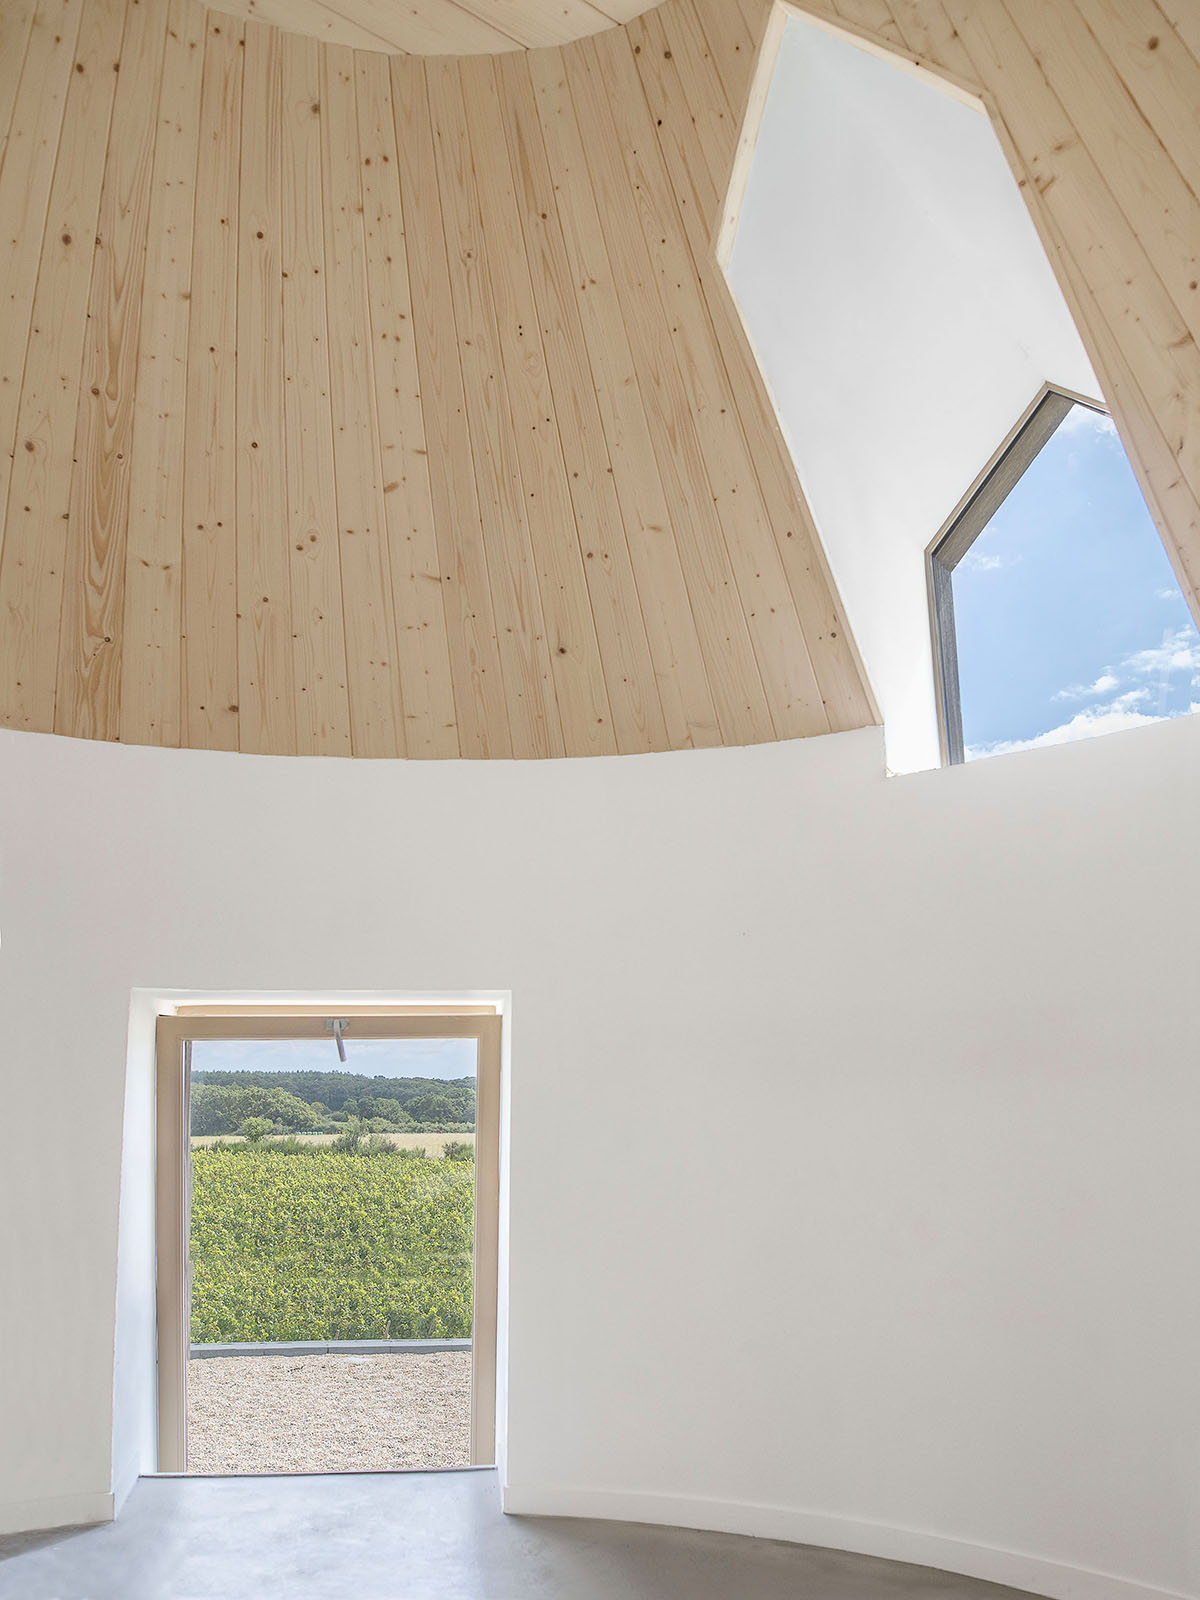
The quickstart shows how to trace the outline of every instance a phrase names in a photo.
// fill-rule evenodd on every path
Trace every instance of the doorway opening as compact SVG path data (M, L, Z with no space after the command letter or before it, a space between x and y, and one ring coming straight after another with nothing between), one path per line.
M196 1474L427 1470L492 1465L494 1458L501 1018L493 1007L301 1008L182 1008L157 1026L158 1470Z

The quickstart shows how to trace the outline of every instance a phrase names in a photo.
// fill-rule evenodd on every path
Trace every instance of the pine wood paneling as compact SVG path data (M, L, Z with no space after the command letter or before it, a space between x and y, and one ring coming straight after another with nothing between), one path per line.
M194 248L193 252L187 365L188 387L183 446L181 743L235 751L239 742L239 632L252 630L238 618L238 515L239 463L237 431L239 305L247 317L256 279L246 279L239 294L239 239L244 232L240 215L243 62L255 53L254 28L248 42L242 25L219 13L207 15L194 210ZM251 706L259 704L258 678L250 695ZM244 378L254 366L248 345ZM247 726L257 720L251 709Z
M831 726L853 725L873 715L863 692L863 675L846 622L837 604L821 547L788 450L723 274L717 268L712 243L721 222L732 170L741 152L736 110L725 96L717 55L710 45L696 0L680 0L667 11L651 13L630 29L635 55L672 184L677 195L694 265L747 436L762 499L809 652L812 673ZM737 48L738 36L727 29L712 35Z
M483 234L477 179L457 61L447 59L428 62L425 74L450 275L459 362L469 423L471 450L514 756L521 758L562 754L563 741L550 664L550 654L514 435L512 398L505 384L492 276L501 266L491 260ZM556 632L553 648L565 647Z
M120 698L131 469L147 239L168 7L150 0L129 4L109 133L109 147L99 214L76 427L68 542L60 625L54 732L113 740L120 737Z
M1200 64L1200 14L1195 7L1194 0L1157 0L1158 8L1176 32L1179 38L1189 51L1193 60ZM1186 63L1180 62L1181 71L1186 75Z
M2 171L15 101L21 84L27 44L35 11L35 0L16 0L0 9L0 171Z
M512 213L524 221L528 260L550 389L543 395L548 418L554 417L563 457L552 461L547 480L564 482L569 489L600 646L618 746L623 751L660 748L670 738L657 671L604 432L565 247L526 60L516 56L496 62L498 89L492 105L504 107L512 174L521 194L512 200ZM677 721L674 737L686 738L686 729Z
M774 738L771 710L756 662L744 610L736 590L691 405L673 341L673 328L656 291L654 237L641 226L640 198L628 179L606 87L581 46L566 54L566 94L578 123L577 167L573 178L560 177L560 187L591 180L616 282L615 297L625 325L636 383L641 393L658 466L677 533L677 545L684 568L694 616L699 627L723 742L750 743Z
M350 715L333 450L334 421L330 385L321 142L323 107L322 47L306 38L284 33L282 43L281 237L283 358L287 519L286 527L291 603L297 747L301 754L350 754ZM363 605L378 604L376 595L363 596Z
M177 745L180 737L181 597L183 461L188 377L187 358L191 293L192 239L202 74L196 67L204 48L205 18L189 0L170 0L155 146L133 424L121 666L120 737L125 742Z
M367 269L382 488L397 639L397 673L402 686L406 753L411 756L453 756L459 753L454 696L418 370L390 77L386 61L376 54L357 55L357 95Z
M299 747L292 642L293 631L288 549L287 453L283 401L283 319L282 156L283 130L282 36L275 29L246 24L242 97L236 301L225 308L226 334L236 348L236 579L239 748L253 752L295 751Z
M31 311L39 270L39 247L45 225L82 7L81 0L42 0L33 16L0 171L0 504L4 503L11 471L15 424L21 397L26 348L31 330Z
M106 148L125 19L125 0L110 0L87 7L76 49L40 255L26 351L0 561L0 615L5 619L0 644L0 715L7 726L48 731L53 725L59 632L74 466L75 424Z
M326 242L326 269L333 454L340 577L344 593L354 597L344 612L348 697L353 750L368 757L406 753L401 681L397 671L395 620L387 538L370 328L354 61L352 51L332 45L323 50L320 124Z
M630 20L655 0L221 0L221 9L246 19L252 18L312 36L322 42L402 54L445 55L488 54L559 45Z
M630 39L621 31L583 42L574 51L590 60L613 113L628 182L639 199L638 218L653 256L661 303L677 354L673 364L698 435L706 473L777 737L798 737L828 730L828 721L773 537L749 446L741 428L737 407L688 240L688 218L701 215L699 186L672 184L657 131L658 120L641 93ZM707 245L716 203L706 208L704 234ZM690 123L695 137L704 120L702 113Z
M564 450L579 462L579 424L569 405L559 413L551 388L547 358L560 370L569 357L558 329L543 343L491 60L478 59L460 67L469 135L477 168L480 221L490 263L489 276L504 386L510 398L517 467L546 624L556 702L566 747L602 753L647 748L650 718L647 705L626 692L628 657L641 644L645 666L633 673L638 688L651 687L660 738L661 720L639 612L622 630L612 627L611 593L600 592L598 627L590 587L604 592L605 529L594 522L590 551L581 549L564 460ZM613 709L602 669L598 630L613 663Z
M258 0L246 22L184 0L16 0L0 15L0 616L0 724L109 738L249 751L447 758L576 755L755 741L865 725L874 713L794 470L714 252L770 10L767 0L669 0L660 8L576 0L566 21L594 37L488 61L419 61L383 51L432 50L455 13L467 53L542 41L550 24L540 3L360 0L349 40L327 0L287 13L331 42L279 33ZM814 13L982 92L1062 281L1178 568L1194 592L1200 580L1200 370L1195 115L1200 75L1188 10L1150 0L995 0L811 0Z
M1097 41L1105 60L1105 74L1114 72L1193 195L1200 198L1200 113L1191 61L1178 36L1154 0L1075 0L1075 8ZM1159 155L1150 148L1149 161L1157 173ZM1200 247L1200 241L1189 241L1193 252Z
M619 292L610 261L603 223L586 167L582 142L560 57L544 51L528 60L555 211L562 230L568 284L579 286L576 301L595 400L625 526L672 747L720 743L717 715L669 506L652 439L648 415L635 372ZM520 70L506 62L502 70L516 116L522 116ZM538 214L552 214L549 202L537 201Z
M474 469L457 330L428 96L421 63L392 62L393 100L423 418L435 531L438 545L461 755L503 757L514 754L509 718Z

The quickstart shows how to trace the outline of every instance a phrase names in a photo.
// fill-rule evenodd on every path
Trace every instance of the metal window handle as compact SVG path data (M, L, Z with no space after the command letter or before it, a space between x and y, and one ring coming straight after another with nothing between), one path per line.
M336 1044L340 1062L345 1063L347 1059L343 1035L345 1030L349 1027L349 1019L336 1018L325 1021L325 1030L332 1033Z

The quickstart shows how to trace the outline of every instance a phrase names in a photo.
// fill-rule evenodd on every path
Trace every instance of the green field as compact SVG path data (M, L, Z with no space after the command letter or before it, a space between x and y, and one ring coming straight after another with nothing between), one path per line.
M404 1157L391 1148L366 1154L313 1146L289 1153L267 1145L239 1144L192 1150L192 1341L196 1343L342 1339L465 1338L471 1333L474 1162L468 1159Z

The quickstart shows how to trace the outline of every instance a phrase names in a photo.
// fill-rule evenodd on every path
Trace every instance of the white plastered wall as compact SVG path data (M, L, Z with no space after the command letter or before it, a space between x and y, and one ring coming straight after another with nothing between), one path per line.
M940 760L924 551L1046 381L1099 399L1098 384L1004 155L984 111L816 23L792 17L784 30L729 264L730 281L767 379L885 723L888 765L902 773L936 766Z
M1200 1178L1194 1002L1200 719L1187 720L887 782L878 730L751 749L541 763L356 763L141 749L0 733L0 991L9 1023L4 1102L30 1111L3 1119L0 1528L103 1516L145 1429L149 1287L144 1247L124 1261L115 1475L112 1405L123 1091L132 990L512 991L508 1506L691 1523L845 1546L978 1573L1072 1600L1197 1593L1200 1570ZM131 1184L143 1159L149 1107L126 1101Z

